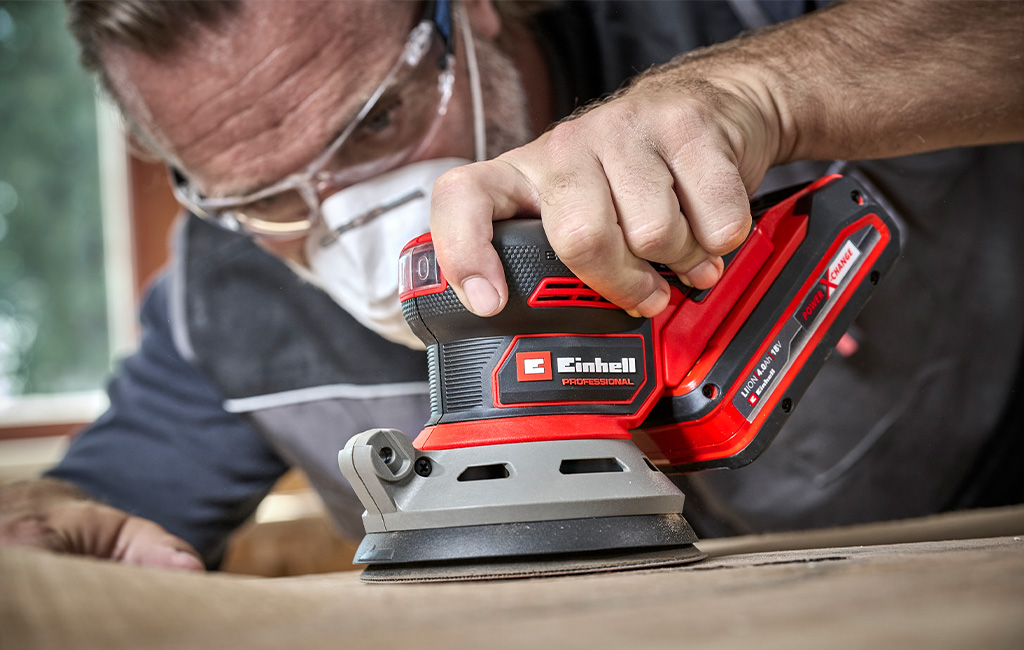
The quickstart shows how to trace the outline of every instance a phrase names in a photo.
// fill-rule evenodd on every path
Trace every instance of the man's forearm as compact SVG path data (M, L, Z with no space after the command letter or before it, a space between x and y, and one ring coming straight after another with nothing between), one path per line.
M61 552L70 552L106 558L112 553L117 535L128 514L104 506L92 500L71 484L53 479L40 479L20 482L0 487L0 542L35 546ZM87 527L88 534L83 533L83 526L76 525L81 518L92 518L94 525Z
M728 84L755 99L768 119L777 119L778 149L773 164L802 159L853 159L895 156L953 147L1024 140L1024 2L1010 0L978 1L901 0L897 1L854 0L722 45L683 56L668 67L689 76L701 72L712 81Z

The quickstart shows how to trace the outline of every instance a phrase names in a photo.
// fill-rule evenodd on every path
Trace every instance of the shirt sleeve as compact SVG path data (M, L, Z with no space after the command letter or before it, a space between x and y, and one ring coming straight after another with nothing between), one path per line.
M127 359L108 387L110 410L74 439L65 458L46 475L73 483L98 500L138 516L155 521L196 548L209 568L219 565L228 535L249 516L288 466L253 427L240 416L222 409L223 396L205 375L179 355L171 336L166 278L161 278L146 296L141 313L143 336L139 350Z

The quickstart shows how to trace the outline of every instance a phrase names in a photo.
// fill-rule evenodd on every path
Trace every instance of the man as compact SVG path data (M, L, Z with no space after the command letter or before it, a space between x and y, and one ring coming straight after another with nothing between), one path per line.
M1014 3L848 3L729 42L738 31L801 13L796 3L572 3L523 17L487 0L458 3L104 3L72 2L72 21L87 64L97 68L142 138L173 167L177 195L196 215L178 233L176 265L155 287L142 314L146 332L141 348L111 385L112 410L78 439L50 480L17 486L2 493L4 539L141 563L199 568L191 547L215 566L227 533L244 519L288 464L301 466L324 496L340 528L357 536L359 506L333 466L345 439L369 427L390 426L414 435L429 411L423 354L408 348L389 273L394 246L426 228L424 203L438 174L430 223L443 269L461 299L480 316L499 312L507 293L489 238L491 220L538 212L559 257L593 287L636 316L653 316L666 306L667 290L647 261L664 262L694 287L712 286L722 269L720 256L740 244L750 224L747 195L758 189L770 166L801 159L860 159L1024 139L1021 9ZM685 490L701 506L687 515L705 532L740 532L908 516L976 502L993 479L981 470L989 445L1003 442L998 426L1024 342L1024 300L1009 287L1024 270L1012 243L1024 241L1022 148L1008 145L837 167L875 184L907 220L906 255L859 322L863 341L857 354L830 361L773 447L748 469L694 478ZM616 88L635 71L713 41L724 43L647 71L609 99L542 134L547 123Z

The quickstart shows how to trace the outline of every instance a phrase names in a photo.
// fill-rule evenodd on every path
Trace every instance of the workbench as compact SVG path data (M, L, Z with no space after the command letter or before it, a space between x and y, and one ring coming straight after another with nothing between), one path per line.
M1017 507L839 529L702 542L708 560L676 568L553 578L469 583L374 585L360 583L356 571L295 578L260 579L218 574L192 574L133 567L24 549L0 549L0 648L7 650L152 648L156 649L411 648L707 648L744 650L774 648L1024 648L1024 508Z

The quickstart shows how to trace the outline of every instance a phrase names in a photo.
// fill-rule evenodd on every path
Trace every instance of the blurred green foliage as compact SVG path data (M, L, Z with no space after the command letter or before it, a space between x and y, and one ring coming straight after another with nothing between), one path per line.
M65 26L65 9L62 1L0 2L0 396L100 388L110 367L104 275L94 84L77 63L77 50Z

